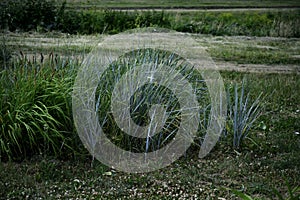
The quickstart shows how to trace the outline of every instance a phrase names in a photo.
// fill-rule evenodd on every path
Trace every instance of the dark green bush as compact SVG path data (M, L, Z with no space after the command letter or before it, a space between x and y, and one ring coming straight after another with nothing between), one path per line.
M59 8L54 0L3 0L0 4L0 29L7 29L11 31L20 30L24 31L35 30L39 27L49 30L54 29L59 21L63 11L65 3Z
M162 11L145 11L147 12L137 11L132 12L128 11L117 11L106 9L107 10L93 11L67 11L62 16L58 28L61 32L85 34L103 33L114 34L130 29L148 27L155 26L153 27L169 28L181 32L208 34L217 35L242 35L253 36L300 37L300 26L299 11L288 11L260 12L256 11L242 12L206 12L184 13L166 13Z
M61 30L63 32L69 33L71 34L78 33L78 32L80 29L81 18L80 17L80 13L69 11L68 11L64 13L60 24L59 25L59 30Z
M89 34L102 33L115 34L126 30L153 26L165 28L170 28L177 31L184 32L218 35L237 35L260 36L300 37L300 10L290 11L260 11L238 12L208 12L166 13L162 11L118 11L106 9L104 10L76 10L78 11L70 10L65 11L66 3L59 5L55 0L4 0L0 2L0 29L7 29L11 31L20 30L24 31L35 30L56 30L72 34Z

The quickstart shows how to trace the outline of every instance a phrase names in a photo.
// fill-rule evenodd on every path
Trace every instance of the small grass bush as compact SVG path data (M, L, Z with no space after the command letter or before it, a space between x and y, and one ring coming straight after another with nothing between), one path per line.
M245 84L245 80L243 80L242 84L239 89L237 83L232 87L229 86L227 89L227 95L228 115L226 127L225 131L226 133L225 135L229 134L229 137L233 137L232 142L233 148L239 149L241 148L245 139L247 139L252 127L254 123L259 117L262 111L263 103L263 99L261 98L262 92L255 100L251 100L249 89Z

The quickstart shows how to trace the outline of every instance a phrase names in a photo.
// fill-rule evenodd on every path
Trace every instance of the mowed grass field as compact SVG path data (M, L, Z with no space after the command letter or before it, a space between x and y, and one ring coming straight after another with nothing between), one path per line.
M12 52L8 69L0 71L1 114L0 119L1 140L7 134L6 130L18 130L18 123L28 124L34 132L23 130L16 140L34 154L22 154L11 160L4 160L4 153L0 155L0 199L219 199L241 199L237 193L247 194L254 199L299 199L300 159L300 37L279 37L244 35L222 35L191 33L183 33L192 38L199 47L204 47L215 62L224 80L225 87L232 90L235 84L241 85L243 79L247 79L247 86L253 101L261 92L264 97L261 101L262 112L245 139L241 148L237 149L232 146L233 139L232 130L228 129L229 136L223 136L208 156L203 159L198 158L199 146L195 144L190 147L184 156L166 168L149 173L135 174L127 174L106 166L91 157L82 145L73 126L70 104L72 86L76 73L86 55L109 35L100 33L86 34L70 34L57 31L49 32L1 32L3 46ZM200 1L192 0L188 2L178 1L86 1L68 1L67 9L130 8L185 8L209 6L216 7L260 7L281 6L290 7L299 6L299 1L267 1L262 0L244 1L237 0L227 1ZM175 11L184 17L184 21L192 21L198 17L194 13ZM227 10L226 14L230 13L241 12ZM1 148L9 146L1 142ZM46 118L50 115L56 117L56 119ZM242 11L250 15L254 13Z

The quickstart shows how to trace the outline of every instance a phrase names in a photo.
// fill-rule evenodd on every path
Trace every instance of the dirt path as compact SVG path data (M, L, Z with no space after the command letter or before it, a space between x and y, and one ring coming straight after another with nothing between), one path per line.
M49 56L50 52L57 53L60 58L67 58L81 60L87 55L89 51L95 47L97 43L102 41L107 36L101 35L95 36L81 36L79 35L73 36L65 34L44 37L42 34L17 34L8 34L8 44L14 46L15 53L18 57L20 51L24 52L30 60L31 59L40 60L40 53L44 54L46 60ZM285 38L259 37L233 36L221 36L199 35L191 35L198 42L193 44L197 47L203 47L206 49L217 49L221 52L225 51L229 49L233 49L233 54L236 49L240 49L246 53L247 48L253 48L255 52L256 49L271 52L279 55L283 52L291 58L300 59L300 39L294 38L289 39ZM300 65L288 64L281 65L253 64L248 63L242 64L238 62L228 61L224 61L220 60L215 62L219 70L264 73L296 73L300 74ZM167 37L171 33L163 33ZM125 34L124 37L131 37Z
M300 66L298 65L274 65L254 64L237 64L229 62L216 62L216 64L219 69L219 70L230 71L248 72L257 73L295 73L300 74Z

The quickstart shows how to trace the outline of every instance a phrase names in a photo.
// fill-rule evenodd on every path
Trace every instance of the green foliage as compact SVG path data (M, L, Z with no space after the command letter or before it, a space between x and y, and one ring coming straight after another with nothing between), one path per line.
M71 90L75 73L74 66L56 62L49 62L44 64L38 63L31 63L24 58L15 63L9 68L1 72L0 77L0 109L1 113L0 120L0 160L15 159L22 159L31 155L40 153L59 156L68 156L73 153L78 149L76 143L78 140L73 125L71 111Z
M115 34L123 31L136 28L140 28L152 26L163 27L168 28L170 26L167 15L163 12L150 11L142 12L134 11L136 12L116 11L105 9L106 10L94 11L84 11L78 12L70 11L66 11L63 16L61 22L59 26L59 30L69 33L76 33L85 34L102 33Z
M296 11L282 11L272 12L268 11L262 12L255 11L241 12L209 12L185 13L179 13L171 18L172 29L183 32L188 32L205 34L220 35L236 35L261 36L300 37L300 22L299 17L300 11L298 10Z
M5 0L0 2L0 29L7 29L11 31L20 30L27 31L32 30L36 30L40 27L47 30L55 29L54 28L59 21L64 9L65 3L62 4L61 8L58 7L54 0Z
M165 28L171 28L176 31L217 35L237 35L260 36L300 37L300 27L299 10L293 11L271 11L227 12L180 12L148 11L117 11L108 9L90 10L76 10L70 9L66 11L67 6L65 1L60 5L53 0L5 0L0 3L0 29L8 29L11 31L20 30L24 31L35 30L57 30L68 33L77 34L75 33L86 34L102 33L115 34L130 29L154 26Z
M206 34L219 35L236 35L259 36L300 37L300 21L298 18L300 11L276 11L271 12L267 11L263 12L252 11L246 12L194 12L182 13L158 11L117 11L106 9L105 10L95 11L79 11L69 10L62 15L58 30L69 33L78 33L85 34L102 33L115 34L130 29L154 26L165 28L169 28L181 32L185 32Z

